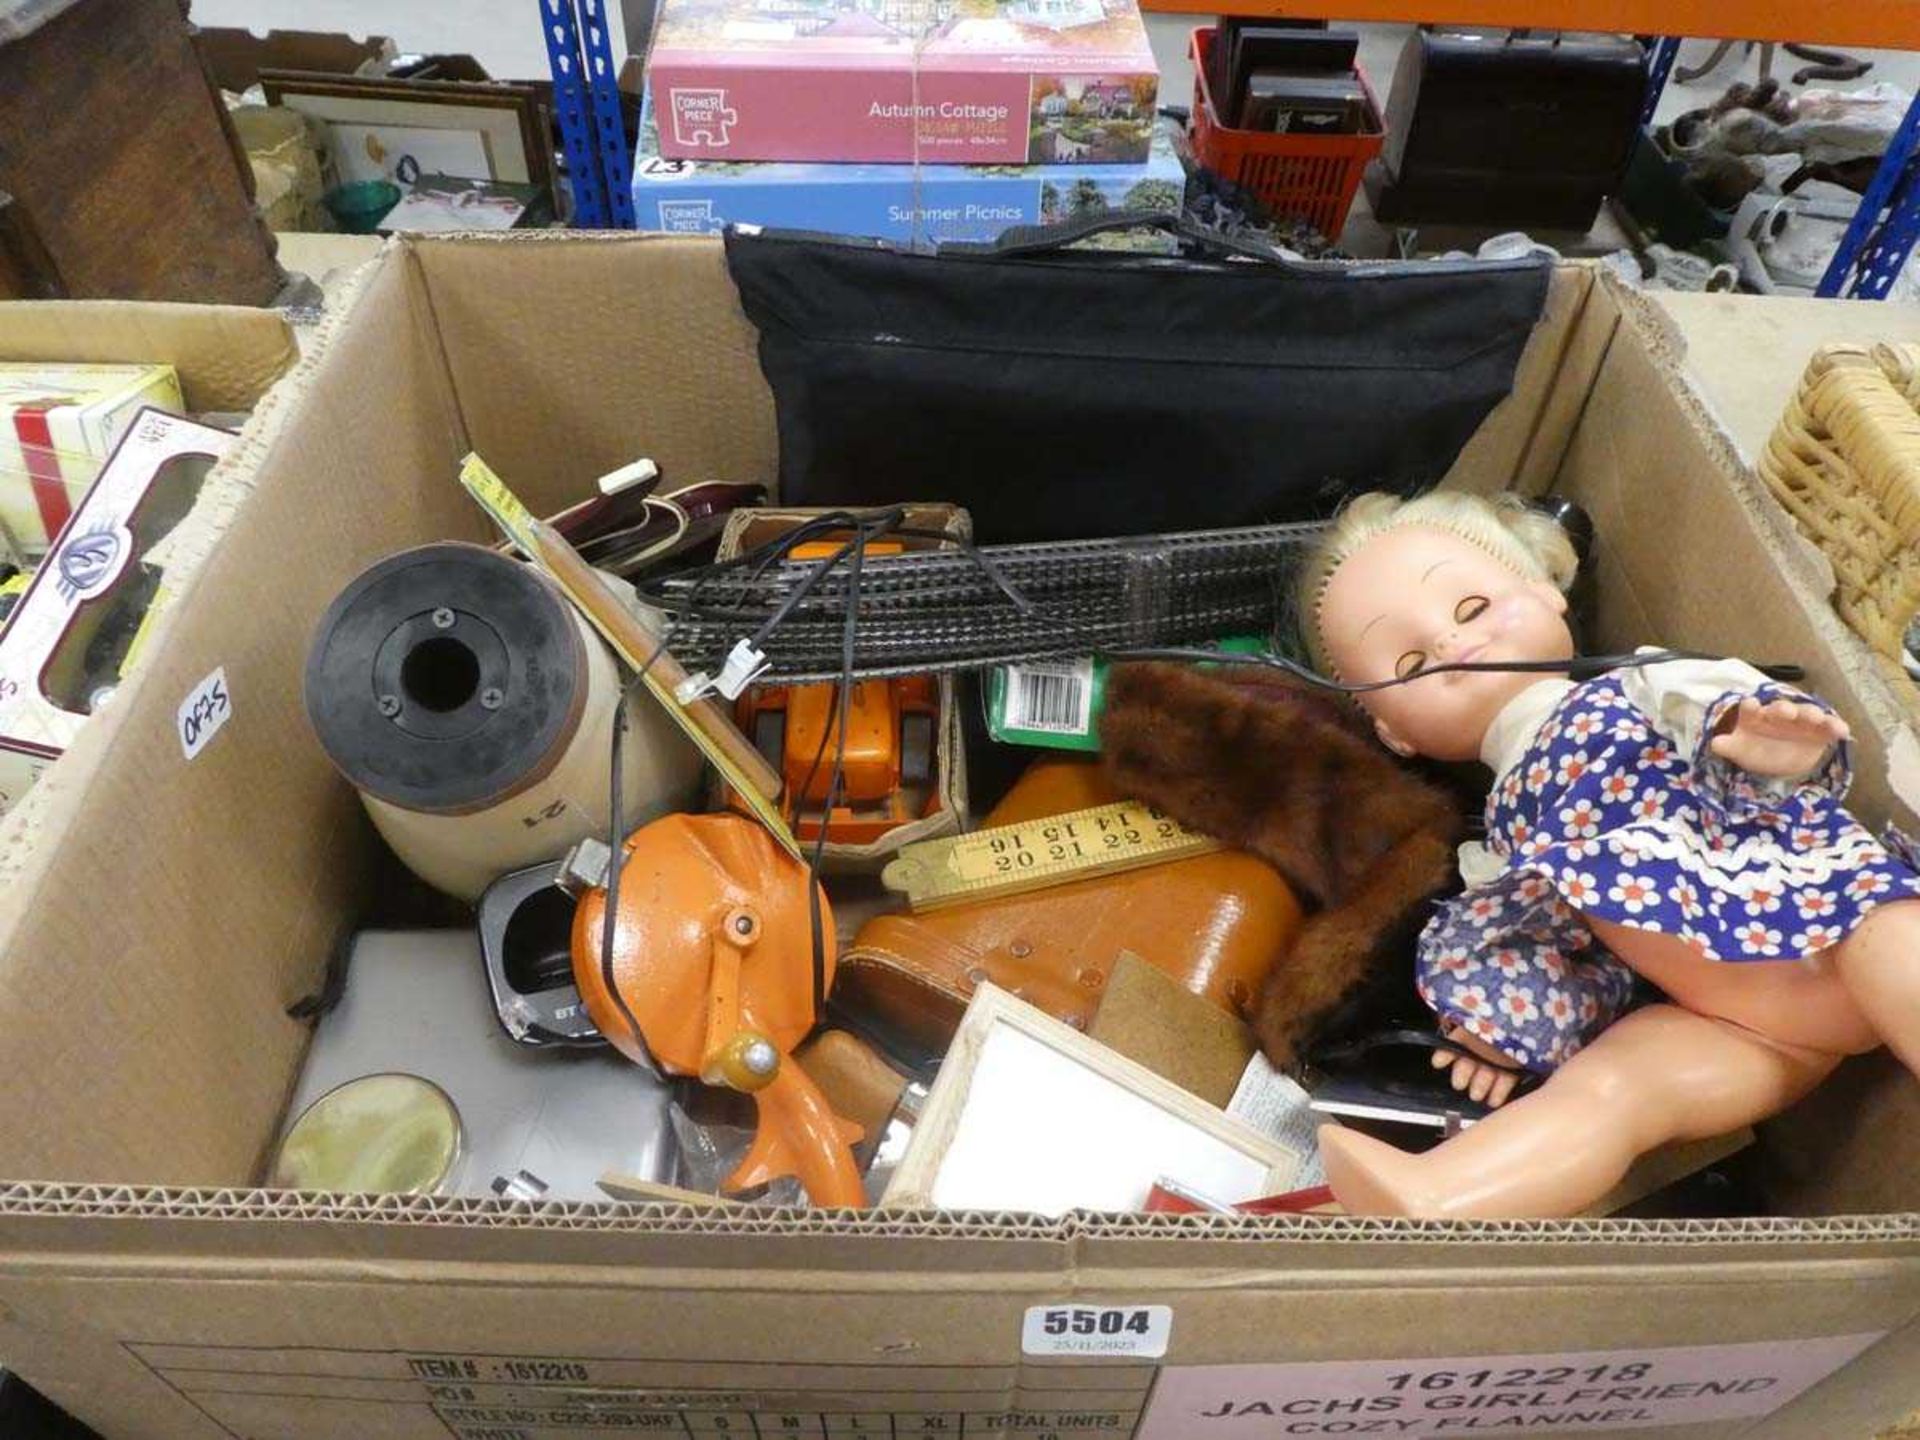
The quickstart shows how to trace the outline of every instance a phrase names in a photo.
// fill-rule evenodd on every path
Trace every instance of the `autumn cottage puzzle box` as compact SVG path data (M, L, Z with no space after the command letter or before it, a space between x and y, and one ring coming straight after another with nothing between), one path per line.
M1156 63L1135 0L664 0L650 62L651 95L660 130L660 154L668 159L985 164L1127 164L1148 160L1158 86Z

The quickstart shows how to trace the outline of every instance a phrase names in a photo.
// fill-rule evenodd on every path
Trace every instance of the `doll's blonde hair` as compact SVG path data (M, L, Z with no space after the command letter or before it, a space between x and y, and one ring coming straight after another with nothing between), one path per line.
M1304 639L1317 669L1330 674L1319 616L1334 572L1365 545L1391 531L1414 526L1448 531L1478 546L1524 579L1548 581L1564 592L1573 581L1578 564L1574 547L1558 523L1517 496L1504 493L1491 498L1457 491L1432 491L1407 499L1380 491L1359 496L1344 506L1302 570L1296 586L1296 602Z

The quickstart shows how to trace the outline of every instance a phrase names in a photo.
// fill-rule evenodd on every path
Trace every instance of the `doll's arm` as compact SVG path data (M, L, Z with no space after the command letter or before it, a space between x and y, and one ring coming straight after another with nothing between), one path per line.
M1843 796L1850 780L1844 721L1822 700L1771 680L1746 662L1729 660L1668 662L1626 671L1621 682L1627 696L1690 763L1699 780L1701 797L1734 815L1776 807L1802 785L1815 784Z
M1710 753L1762 778L1802 780L1824 763L1832 748L1850 738L1850 728L1834 711L1805 697L1765 700L1749 694L1735 706L1722 706L1722 719L1708 731Z
M1433 1056L1434 1069L1450 1069L1451 1087L1496 1109L1510 1097L1524 1073L1510 1058L1451 1022L1443 1022L1440 1034L1459 1048L1453 1050L1436 1050Z
M1701 796L1734 816L1778 808L1798 789L1812 784L1841 799L1850 787L1851 769L1845 724L1826 702L1784 685L1765 681L1756 691L1723 693L1706 707L1701 730L1690 753ZM1799 718L1811 712L1830 722L1813 728ZM1797 758L1806 768L1784 762Z

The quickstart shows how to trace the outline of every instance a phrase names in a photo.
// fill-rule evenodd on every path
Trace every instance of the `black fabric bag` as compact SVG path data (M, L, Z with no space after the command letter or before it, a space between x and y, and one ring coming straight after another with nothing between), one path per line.
M1545 262L1306 263L1204 230L1183 218L1122 213L1089 223L1015 231L990 244L916 255L876 242L798 232L728 230L725 251L778 406L781 502L796 505L877 505L906 500L948 500L972 510L977 539L998 543L1180 531L1324 517L1348 495L1376 487L1408 492L1435 483L1511 385L1515 366L1544 305L1550 270ZM1063 249L1085 235L1144 224L1178 235L1184 255Z

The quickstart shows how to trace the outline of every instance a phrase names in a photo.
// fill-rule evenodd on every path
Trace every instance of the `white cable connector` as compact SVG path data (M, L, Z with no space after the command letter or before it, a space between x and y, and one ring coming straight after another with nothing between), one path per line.
M770 668L770 662L763 652L753 646L750 640L744 638L737 642L729 654L716 683L717 690L729 700L737 699L745 689Z
M649 458L643 457L599 477L597 487L602 496L611 496L637 485L657 479L660 473L657 464Z
M716 690L728 700L736 700L745 689L770 668L770 662L763 652L754 647L749 639L741 638L730 652L717 680L704 672L689 675L675 690L675 697L683 707Z

